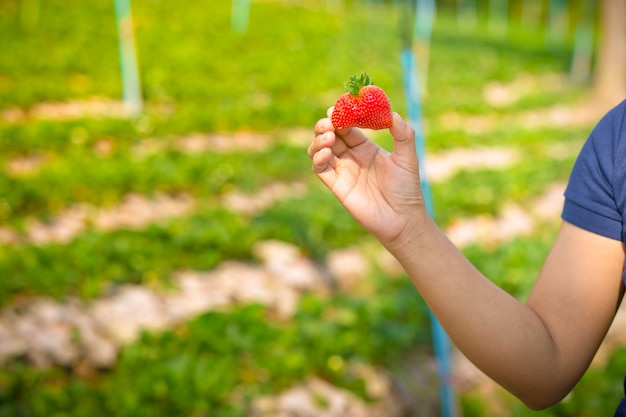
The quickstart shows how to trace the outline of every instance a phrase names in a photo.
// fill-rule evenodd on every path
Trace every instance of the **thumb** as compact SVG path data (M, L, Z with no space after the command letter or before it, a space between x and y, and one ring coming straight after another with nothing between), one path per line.
M393 112L393 121L392 125L389 129L390 133L394 139L394 144L393 153L400 163L400 161L413 164L417 162L415 138L415 130L401 118L400 114Z

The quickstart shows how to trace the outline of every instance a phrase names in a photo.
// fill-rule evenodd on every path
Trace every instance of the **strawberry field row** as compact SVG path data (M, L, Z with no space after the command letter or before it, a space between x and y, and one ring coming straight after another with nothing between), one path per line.
M86 297L100 296L109 286L119 283L167 282L173 271L184 269L210 269L226 259L247 259L251 257L250 250L253 243L265 239L277 239L297 244L313 256L322 257L332 248L344 247L356 243L364 233L327 193L317 190L306 195L306 200L299 198L286 200L252 217L241 216L210 204L203 204L195 214L174 219L138 230L118 230L109 232L87 231L66 244L62 243L7 245L0 254L0 276L19 276L20 279L0 281L0 304L5 303L13 294L41 294L62 298L67 295Z
M7 207L4 219L15 223L27 216L50 216L72 203L87 203L97 205L109 205L117 203L126 193L135 192L148 194L160 191L170 193L185 191L199 197L211 200L220 195L225 188L237 188L249 192L272 180L290 180L301 177L302 167L308 165L308 159L302 149L286 145L279 145L270 150L254 154L244 153L207 153L191 154L173 150L158 153L145 157L139 157L130 152L121 150L104 157L98 157L90 150L79 148L67 148L61 157L53 155L45 157L41 167L34 172L23 176L0 176L0 199Z
M261 395L274 395L313 374L367 399L361 377L348 371L350 365L361 362L376 366L390 366L406 349L429 342L426 308L406 277L390 280L385 276L371 276L376 297L353 294L337 294L328 298L309 296L302 299L295 317L288 321L275 321L262 306L242 306L225 313L207 313L170 331L144 334L139 341L123 349L116 368L105 372L94 370L78 379L70 370L59 369L37 370L15 361L0 371L0 415L43 415L55 411L70 411L77 417L115 414L120 416L190 414L210 411L213 416L243 416L252 406L253 401ZM485 248L473 247L466 251L470 259L516 297L523 298L532 284L524 278L536 272L550 244L550 232L539 237L521 238L503 245L485 256ZM598 377L593 373L583 381L583 389L574 390L573 398L579 403L590 396L587 386ZM552 410L558 416L573 405L565 403ZM527 415L517 402L511 402L510 407L519 415ZM506 264L507 276L501 274Z
M325 111L341 88L342 81L351 74L366 69L388 93L393 107L401 113L405 110L399 59L402 46L398 32L401 10L390 5L346 6L341 20L336 12L319 4L315 7L285 6L271 2L261 2L253 6L249 31L240 35L230 29L230 2L178 5L144 0L133 2L137 49L142 88L147 112L154 116L153 125L156 134L185 133L190 130L219 131L236 129L244 125L257 130L266 130L281 126L307 125ZM0 55L0 109L16 107L27 109L42 101L58 101L95 96L120 97L121 85L118 66L116 31L112 4L103 0L71 5L56 0L41 2L35 26L24 25L24 12L15 0L0 8L0 43L11 46L13 53ZM521 73L563 72L571 57L567 44L560 48L545 48L539 32L512 28L507 36L496 38L485 32L463 33L448 13L442 13L435 28L428 64L428 85L432 93L425 109L429 116L450 109L477 113L490 109L480 98L485 80L509 81ZM535 91L520 104L527 107L557 103L564 95L546 95ZM88 23L97 16L98 25ZM54 54L40 54L51 49Z
M98 153L97 144L67 143L65 149L40 154L39 161L32 172L0 176L0 224L9 222L18 225L26 218L32 216L48 219L73 203L110 206L119 202L123 196L131 192L150 194L157 192L173 193L182 192L190 193L200 199L214 200L226 190L239 189L245 192L256 190L271 181L288 181L307 178L312 181L313 177L307 174L310 163L303 147L280 143L289 141L287 133L275 138L277 144L268 150L248 151L212 152L208 151L188 152L177 149L169 139L156 139L162 149L148 155L141 155L134 148L139 142L129 143L123 140L108 140L105 153ZM493 198L480 202L473 201L470 193L459 194L448 190L474 188L490 183L494 196L519 198L528 193L522 190L504 195L495 189L522 182L528 186L540 187L545 183L566 178L574 153L568 159L552 163L552 156L546 154L546 145L564 137L584 138L583 128L555 132L552 128L533 131L519 130L505 137L508 145L523 145L526 153L525 163L506 173L495 175L487 173L467 178L461 176L447 186L438 187L441 191L436 198L445 209L455 207L462 212L447 214L446 219L463 214L475 213L494 203ZM483 134L483 143L503 143L500 131ZM454 133L434 130L433 137L453 137ZM9 158L1 157L6 167L18 157ZM529 184L523 177L538 179ZM459 140L468 140L466 135Z
M298 314L289 324L269 320L265 309L255 306L241 307L227 313L208 313L174 330L159 334L146 334L136 343L123 350L115 370L85 379L74 379L64 370L35 370L16 361L0 371L0 415L42 415L70 409L73 416L155 416L207 414L214 416L240 416L250 409L253 400L260 395L275 394L311 375L317 375L362 397L367 398L362 379L329 362L330 357L338 358L347 365L354 363L384 364L411 346L428 341L428 334L423 331L427 318L423 303L408 287L408 281L401 280L394 283L374 301L340 295L324 300L309 297L302 301Z
M57 213L75 203L108 206L118 203L127 193L136 192L144 194L188 192L202 200L216 201L225 190L238 189L248 193L257 190L271 181L291 181L308 177L310 163L302 147L283 144L281 137L271 149L252 152L235 151L223 153L204 152L190 153L166 146L163 150L146 156L140 156L127 143L111 142L112 149L106 155L98 155L93 146L69 145L62 156L57 152L43 155L41 164L32 172L22 175L0 175L0 204L0 222L20 225L24 219L34 216L50 220ZM484 173L471 176L458 175L456 179L437 187L436 197L442 210L452 210L443 216L443 225L455 217L474 214L489 208L497 210L497 201L511 197L518 199L538 193L545 184L566 178L575 153L555 162L546 158L544 144L537 143L528 149L533 153L525 157L525 162L504 173ZM546 136L559 137L574 134L568 131L553 135L553 130L539 130L531 134L520 130L513 136L509 135L509 143L517 143L526 139L529 144ZM474 193L457 193L452 190L484 188L484 184L490 184L490 198L477 200ZM486 144L490 139L495 142L500 136L499 132L483 135ZM574 142L579 146L582 130L577 128Z
M436 184L433 188L433 200L436 207L436 219L442 225L446 225L456 219L460 219L482 214L498 215L507 202L516 201L523 205L528 203L542 193L549 184L566 181L574 161L575 154L567 158L559 160L549 159L540 159L536 160L529 158L505 171L483 170L474 172L470 175L462 172L456 175L448 181Z
M21 280L5 280L0 283L0 300L6 300L13 295L23 293L38 293L61 297L70 294L86 297L98 296L113 283L166 281L173 271L181 269L210 269L225 259L234 258L244 259L250 257L250 247L255 241L272 238L294 243L315 257L322 257L332 248L344 247L357 243L365 232L340 208L338 203L319 185L311 187L304 196L286 199L256 214L246 216L233 213L211 198L200 204L191 215L179 217L137 230L117 230L106 232L89 229L67 243L59 243L7 245L0 256L0 276L21 276ZM496 215L501 202L529 200L539 195L546 186L556 181L564 181L572 162L570 158L559 161L547 159L522 164L505 171L479 171L469 175L461 173L434 188L434 203L437 210L436 219L444 226L454 219L485 213L493 209ZM100 190L93 186L95 195L111 192L117 188Z
M181 191L190 192L200 199L213 201L226 190L239 189L250 192L261 188L270 180L303 178L302 167L307 175L309 162L302 148L280 143L289 140L287 136L277 136L278 146L271 150L253 152L188 153L177 150L172 139L157 139L160 150L147 156L141 156L133 149L142 141L120 140L110 141L111 149L104 154L96 153L97 144L71 140L63 150L45 153L41 165L33 172L23 176L0 176L0 189L4 190L0 217L19 228L24 220L32 215L52 221L57 213L75 202L109 206L118 203L128 192L152 193L162 191L173 193ZM437 206L437 217L443 226L455 218L498 209L498 201L531 197L539 193L544 184L558 180L565 180L575 152L575 147L566 159L554 162L546 146L556 140L570 141L573 136L578 147L585 128L574 128L568 129L542 129L529 131L517 128L511 132L494 131L481 135L481 143L500 143L519 144L528 153L523 163L507 172L479 172L471 176L460 174L453 180L435 187L435 202ZM448 147L454 140L454 133L437 126L429 135L448 139ZM458 137L461 142L471 140L471 134ZM5 165L11 161L4 158ZM390 138L383 138L383 143Z
M160 334L145 333L138 342L122 350L117 367L104 373L94 370L78 379L71 371L60 369L41 370L30 368L17 360L0 371L0 415L47 415L53 412L70 412L75 416L116 415L120 416L190 414L208 412L216 416L243 416L258 396L275 394L315 374L366 399L361 377L346 371L346 367L359 362L384 366L394 362L408 348L428 342L425 307L406 278L389 282L387 277L374 278L377 296L364 298L357 294L339 295L326 299L307 297L301 301L297 314L290 322L278 322L271 319L262 307L244 306L225 313L211 312L174 329ZM510 286L515 279L534 272L550 244L546 236L539 238L518 239L494 250L487 259L483 248L471 248L467 251L471 259L499 282L510 284L504 288L520 298L529 287L527 279ZM606 370L599 369L588 374L566 402L554 408L544 415L560 415L585 406L599 390L610 396L607 385L598 383L606 380ZM466 410L485 410L480 415L486 415L488 409L481 399L461 397ZM532 415L509 397L509 407L519 416ZM513 277L502 277L498 265L505 265ZM335 365L331 358L340 358L342 366ZM604 409L600 403L593 410Z

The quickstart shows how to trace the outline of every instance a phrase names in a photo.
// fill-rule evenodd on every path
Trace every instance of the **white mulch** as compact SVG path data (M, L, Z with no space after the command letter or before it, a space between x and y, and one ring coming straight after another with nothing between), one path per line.
M377 417L381 416L396 417L407 415L408 406L399 393L390 377L384 372L365 365L348 365L351 369L345 370L352 375L362 377L365 383L365 389L372 400L368 403L349 391L334 386L318 378L310 378L273 397L261 397L255 400L247 417L273 417L278 416L317 417Z
M45 223L36 219L27 220L24 234L7 227L0 228L0 244L17 244L21 243L42 244L53 242L67 243L90 227L104 231L122 228L137 229L158 221L187 214L195 208L197 202L190 196L182 193L177 195L157 194L152 197L148 197L136 194L129 194L116 206L108 208L101 208L85 204L75 205L57 214L55 218Z
M64 102L43 102L35 105L28 109L16 108L8 108L0 111L0 118L9 123L19 123L34 119L57 120L69 120L81 118L124 118L128 116L123 102L102 97L93 97L82 100L76 100Z
M436 154L429 155L423 163L429 181L434 182L442 182L450 178L459 172L472 172L486 169L499 170L503 170L512 166L521 160L521 153L518 149L507 147L478 147L476 148L460 148Z
M563 205L563 194L566 183L556 183L549 186L543 194L526 207L510 202L504 203L501 215L497 217L482 215L453 221L446 229L446 234L455 245L463 247L476 243L481 243L489 245L499 244L519 236L526 236L531 234L544 222L554 222L558 221Z
M360 280L364 279L372 266L362 253L353 250L348 257L341 255L337 259L356 264L352 269L344 264L336 272L334 262L318 266L295 246L280 241L263 241L256 244L254 251L258 261L254 263L228 261L209 271L179 271L173 278L176 288L169 290L129 284L117 287L113 293L91 301L72 299L61 302L42 297L7 306L0 311L0 364L18 356L26 356L33 364L45 367L54 364L69 366L86 361L97 367L108 367L113 365L120 347L134 341L143 330L163 330L207 311L226 309L233 305L255 302L265 305L279 317L288 318L294 314L301 294L313 292L327 293L336 287L349 290ZM382 263L376 268L383 269L387 265Z
M292 183L274 182L266 185L257 192L252 194L244 193L238 190L233 190L225 194L223 198L223 202L226 208L239 214L250 215L260 212L270 207L279 201L289 198L300 197L306 194L307 188L305 183L297 181Z

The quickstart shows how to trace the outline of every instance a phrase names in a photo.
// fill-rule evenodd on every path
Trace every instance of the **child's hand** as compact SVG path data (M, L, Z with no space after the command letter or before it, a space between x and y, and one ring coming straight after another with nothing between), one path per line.
M358 222L371 232L385 245L392 245L401 238L406 228L420 225L419 220L427 216L420 185L418 161L415 149L414 130L402 120L398 114L394 112L392 125L389 130L394 139L394 152L390 153L368 139L359 128L350 128L335 130L329 118L320 119L315 126L316 137L307 150L312 162L312 169ZM333 110L332 106L328 112L330 118Z

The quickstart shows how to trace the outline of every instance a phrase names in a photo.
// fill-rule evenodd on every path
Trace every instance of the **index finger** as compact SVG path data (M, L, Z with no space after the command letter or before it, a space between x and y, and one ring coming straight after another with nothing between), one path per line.
M315 135L317 136L322 134L328 131L334 131L334 128L330 119L328 118L324 118L319 120L318 120L315 126Z

